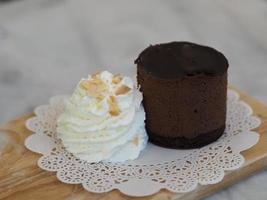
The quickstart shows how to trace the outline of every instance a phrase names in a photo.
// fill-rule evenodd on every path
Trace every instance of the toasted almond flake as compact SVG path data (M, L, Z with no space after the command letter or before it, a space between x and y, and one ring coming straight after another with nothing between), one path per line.
M117 89L115 93L116 95L120 95L125 94L131 90L131 88L127 87L129 86L123 85L121 86Z
M85 80L80 83L81 87L86 90L87 95L92 97L96 97L100 96L107 91L107 87L103 81L98 79L93 79L91 80Z
M90 84L88 80L83 80L82 82L81 80L80 86L84 89L86 90L88 87L91 87L89 86Z
M138 137L135 137L132 142L134 145L138 146L139 142L139 141Z
M117 74L113 76L112 81L113 84L117 84L122 80L122 76L119 74Z
M96 97L97 101L101 101L105 98L104 97L103 95L99 95Z
M108 99L109 108L109 112L111 116L118 116L121 112L116 100L117 99L113 96L109 96L111 97Z
M93 74L90 76L94 79L98 78L99 77L101 72L98 72Z

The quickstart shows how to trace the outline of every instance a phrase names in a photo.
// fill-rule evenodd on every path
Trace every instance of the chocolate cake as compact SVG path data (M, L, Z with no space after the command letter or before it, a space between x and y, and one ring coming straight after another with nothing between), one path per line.
M144 50L135 61L137 65L137 79L143 93L144 98L143 102L146 113L146 128L151 142L158 145L170 148L195 148L203 146L217 140L223 133L225 128L226 114L227 78L228 61L223 54L212 48L188 42L172 42L170 43L152 45Z

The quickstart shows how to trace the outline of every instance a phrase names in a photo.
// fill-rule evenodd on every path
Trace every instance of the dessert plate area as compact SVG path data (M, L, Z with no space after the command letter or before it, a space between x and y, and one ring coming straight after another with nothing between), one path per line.
M81 184L64 184L58 180L54 172L44 171L37 166L37 162L41 155L27 150L24 145L24 140L33 133L25 128L25 122L34 115L29 114L0 127L0 136L6 143L3 149L0 150L1 154L0 159L0 198L21 199L44 199L56 197L58 199L66 199L67 197L75 199L114 199L118 200L135 198L127 196L116 190L104 193L92 193L84 190ZM241 151L242 156L245 158L245 162L236 170L230 171L225 171L223 180L218 181L213 184L203 182L199 184L192 191L184 193L174 193L163 189L153 195L140 198L141 199L198 199L209 195L238 181L266 167L267 167L267 107L250 97L238 91L241 100L247 103L253 110L253 114L261 119L261 125L254 130L260 135L258 143L254 146L244 151L242 144L234 149L234 151ZM149 145L143 155L136 161L128 162L127 165L149 165L157 163L157 158L154 157L155 153L161 157L166 157L165 154L168 152L170 156L162 162L171 162L175 158L176 150L165 150L159 147L153 145ZM49 153L50 150L39 146L38 151L42 154ZM182 151L178 157L182 157L191 154L187 151ZM138 196L138 187L133 193L134 196ZM258 138L252 136L252 140L256 143ZM46 140L45 136L44 138L38 138L42 141ZM53 143L51 143L49 144L53 149ZM141 194L145 192L140 190ZM123 188L119 189L123 192ZM237 140L242 138L236 138ZM193 150L188 150L192 152Z

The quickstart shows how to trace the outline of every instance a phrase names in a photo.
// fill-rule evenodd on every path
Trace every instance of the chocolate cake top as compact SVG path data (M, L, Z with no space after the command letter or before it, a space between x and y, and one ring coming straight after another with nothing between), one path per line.
M216 50L210 47L200 45L188 42L172 42L160 44L151 45L141 52L137 59L135 60L135 64L144 67L148 72L155 76L162 78L176 78L186 76L192 76L198 74L202 74L209 75L213 76L220 75L227 71L228 66L228 62L224 55Z

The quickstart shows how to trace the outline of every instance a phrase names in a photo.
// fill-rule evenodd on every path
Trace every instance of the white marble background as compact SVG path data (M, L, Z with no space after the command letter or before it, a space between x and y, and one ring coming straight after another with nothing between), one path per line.
M187 40L212 46L222 51L230 61L229 82L267 104L267 0L238 0L226 1L201 0L197 1L189 0L111 0L107 1L99 0L21 0L9 3L0 3L0 124L18 116L31 111L36 106L47 102L49 97L58 94L71 92L79 79L94 71L105 69L130 75L135 72L134 61L140 51L150 44L175 40ZM263 200L267 199L267 172L265 171L212 196L207 199L223 200L227 199L242 200L258 199Z

